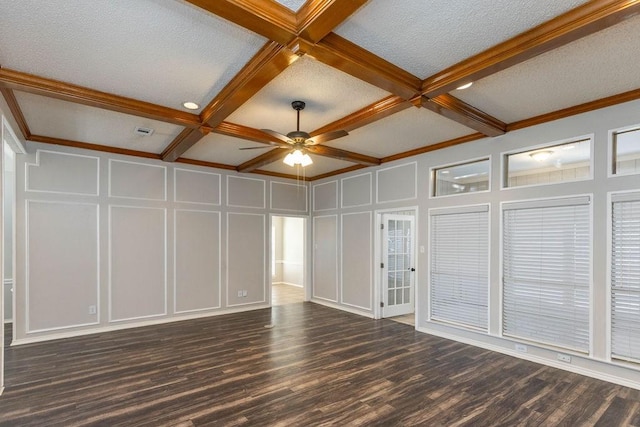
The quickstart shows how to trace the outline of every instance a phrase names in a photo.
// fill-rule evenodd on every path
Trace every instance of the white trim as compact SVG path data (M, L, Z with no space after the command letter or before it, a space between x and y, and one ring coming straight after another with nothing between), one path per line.
M636 130L640 130L640 124L634 124L636 125L627 126L619 128L612 129L608 131L608 135L607 168L607 178L626 176L631 176L640 174L640 172L621 173L613 173L613 168L615 157L613 151L613 138L614 134L627 132Z
M262 179L251 178L243 177L232 175L226 175L226 205L229 207L243 208L254 209L266 209L266 181ZM244 180L257 181L262 182L262 206L240 205L236 205L229 203L229 181L232 179Z
M336 180L332 180L334 181L324 182L326 183L317 184L312 186L312 191L313 205L312 209L314 212L318 212L329 211L338 209L338 184L337 186L338 181ZM330 184L334 184L335 186L335 207L331 208L320 209L316 209L315 192L316 187L325 186L323 185L328 185Z
M176 203L186 203L199 205L212 206L221 206L221 185L222 175L218 173L214 173L182 168L175 167L173 175L174 177L173 181L174 193L173 201ZM217 202L212 203L202 202L198 202L183 200L178 200L177 185L177 175L178 171L182 171L192 173L196 173L208 175L214 175L218 177L218 193Z
M339 240L341 251L340 250L341 256L339 260L340 282L339 291L340 289L339 298L340 303L349 306L368 311L372 311L373 295L372 289L373 283L371 273L373 265L372 261L373 255L373 239L374 237L370 231L369 236L368 260L370 264L368 270L370 277L368 278L369 286L369 307L365 307L345 302L344 297L344 270L343 266L344 258L344 216L367 214L370 222L370 229L373 226L372 211L360 211L362 212L342 213L340 216L340 240Z
M143 319L154 317L165 316L168 314L168 284L167 263L168 253L167 212L167 208L163 208L143 206L133 206L110 204L107 206L108 210L108 272L108 323L111 323ZM163 242L164 246L163 266L164 268L164 312L142 316L137 316L130 318L114 319L112 311L113 307L112 294L112 211L115 206L115 208L139 209L161 210L164 214L163 228L164 236Z
M197 210L185 209L174 209L173 216L174 221L173 228L173 314L177 314L195 312L206 310L217 309L221 308L222 304L222 278L221 267L222 263L221 232L221 221L222 213L219 211ZM177 212L192 212L213 214L217 214L218 248L218 261L217 265L218 279L218 304L217 306L186 310L177 310L177 288L178 284L177 279L177 216Z
M287 282L279 281L277 282L272 282L272 286L275 285L282 285L291 286L304 289L303 288L305 287L303 285Z
M267 257L271 251L266 248L267 240L266 242L268 231L266 221L266 214L254 213L232 212L226 212L226 246L225 250L226 268L225 292L226 296L226 307L235 307L258 304L268 304L268 299L267 294L269 289L267 286L267 279L270 279L271 275L267 277L270 267L270 261ZM263 264L262 268L263 276L262 280L263 284L263 299L244 303L232 304L229 303L229 244L230 240L229 231L229 219L231 215L257 216L262 217L262 225L263 229L262 236L263 239L262 244L263 255L262 260Z
M270 210L281 211L286 212L307 213L309 209L308 208L309 203L308 199L309 195L308 188L306 185L301 185L284 182L278 181L270 181L269 202ZM292 209L288 209L278 208L273 206L273 188L274 184L292 186L304 189L305 206L304 210Z
M171 323L181 321L210 317L268 308L267 304L253 307L249 309L227 309L204 314L202 313L179 316L180 317L170 317L161 319L149 320L133 323L124 323L111 325L104 327L80 330L62 333L46 335L20 339L14 339L11 344L11 347L54 340L66 338L70 338L100 333L100 334L115 331Z
M108 158L108 197L111 198L127 199L132 200L156 201L160 201L167 202L167 167L153 164L113 159L114 158ZM126 196L118 195L112 193L112 163L123 163L146 167L159 168L163 170L164 177L163 178L163 198L149 198Z
M376 204L381 204L398 202L417 199L418 195L418 176L417 161L412 161L414 162L410 162L398 165L376 170ZM414 169L414 196L407 198L382 201L379 200L379 185L380 179L379 177L380 173L389 170L402 167L411 166L409 165L413 165Z
M577 136L540 144L525 147L513 150L501 152L500 155L501 174L500 179L500 191L536 187L543 187L569 183L587 181L594 179L594 167L595 133L590 133L583 135ZM508 167L507 156L553 147L574 142L584 141L585 139L590 141L589 173L588 177L559 181L559 182L535 184L518 186L507 186L508 174Z
M92 196L96 197L99 196L100 180L100 158L95 156L68 153L61 151L56 151L37 149L36 152L36 158L35 163L25 163L25 180L24 191L32 193L60 194L67 195L88 196ZM80 193L64 191L40 190L30 188L29 183L30 183L29 176L31 167L40 167L40 153L45 153L62 156L75 157L79 157L96 160L96 185L94 193Z
M350 305L344 305L325 299L313 297L311 302L331 308L339 310L369 318L373 319L374 317L371 311L367 311L359 310L356 306Z
M343 209L355 208L356 207L371 206L373 197L372 190L372 173L370 172L360 174L351 176L340 179L340 208ZM351 205L346 205L344 199L344 182L348 180L369 175L369 195L368 202L363 204Z
M423 333L451 340L511 356L543 365L571 372L620 385L640 390L640 384L634 381L630 381L625 378L620 376L607 374L602 372L555 360L534 355L530 353L523 353L500 346L461 336L432 330L421 327L416 327L418 331ZM583 354L572 354L576 357L589 361L600 363L607 363L588 357ZM558 352L558 348L550 350ZM493 336L491 337L500 339L502 338Z
M6 135L3 134L3 142L7 142L8 144L16 154L26 154L26 150L20 139L16 135L10 123L6 120L6 116L2 114L2 123L3 127L8 133L12 140L13 141L6 141Z
M492 191L492 155L488 155L469 159L461 161L462 162L449 163L442 165L433 166L429 168L428 195L428 199L438 199L461 196L469 196L470 194L489 193ZM462 193L458 193L436 196L435 191L436 182L435 175L435 171L439 169L443 169L451 167L467 165L468 164L476 163L487 160L489 165L488 178L488 189L486 190Z
M100 252L100 206L96 203L57 201L35 200L25 199L25 220L24 224L25 232L25 239L24 243L25 249L25 287L25 333L27 334L45 331L67 329L82 326L100 324L101 320L100 307L100 290L101 286L100 275L101 271L100 266L101 253ZM32 330L30 324L30 303L29 299L30 293L30 277L29 273L30 261L30 241L29 237L30 233L29 220L30 203L66 205L79 206L90 206L95 208L96 220L96 317L96 321L86 323L49 328ZM16 318L15 308L16 292L14 287L13 297L14 301L13 311L13 317ZM14 324L14 335L15 333L15 322Z
M340 229L340 222L337 214L332 214L330 215L313 216L312 225L312 241L314 245L316 240L315 234L316 230L315 223L316 219L323 218L335 218L335 227L336 231L335 240L335 267L336 272L335 277L335 291L336 299L333 300L315 295L316 286L315 285L314 277L311 278L312 284L312 291L311 300L318 298L327 301L338 302L340 295L340 273L339 269L340 263L338 252L339 247ZM315 263L315 256L312 255L311 260L312 266L314 273L316 268ZM315 254L315 246L312 249L312 254Z

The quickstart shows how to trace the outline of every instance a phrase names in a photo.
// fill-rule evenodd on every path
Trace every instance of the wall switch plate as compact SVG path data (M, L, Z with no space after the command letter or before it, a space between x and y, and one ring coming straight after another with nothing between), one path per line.
M242 293L242 297L247 297L248 293L248 292L247 290L243 290Z
M237 292L237 296L239 297L242 297L243 296L242 293L244 291L240 290Z
M569 355L558 353L557 355L557 359L560 361L567 363L571 363L571 356Z
M527 346L523 344L515 344L515 350L519 352L526 353L527 351Z
M88 309L89 316L90 315L95 315L97 312L97 307L94 305L90 305Z

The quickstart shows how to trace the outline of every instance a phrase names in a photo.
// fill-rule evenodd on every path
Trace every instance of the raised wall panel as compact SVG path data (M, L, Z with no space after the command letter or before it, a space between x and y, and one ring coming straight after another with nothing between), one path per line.
M25 187L26 191L56 193L97 196L99 191L99 157L62 153L43 150L36 150L36 164L26 164L26 172Z
M338 193L337 180L324 183L313 186L313 210L316 211L333 210L338 208Z
M184 312L216 308L220 308L220 212L175 210L175 312Z
M370 205L372 201L372 189L371 191L372 183L372 177L371 173L367 173L345 178L341 179L342 193L342 208L346 208L353 207Z
M337 257L338 243L338 224L336 215L313 217L313 297L336 302L338 298L337 289L337 281L338 261Z
M265 284L267 271L265 247L266 240L265 215L259 214L227 213L227 300L229 306L241 305L266 301L265 294ZM247 296L238 296L238 291L246 291Z
M232 176L227 176L227 206L256 208L265 209L265 181L260 179L247 178Z
M99 250L98 245L98 206L94 204L28 201L26 206L27 250L26 257L27 277L26 281L27 299L27 331L31 332L72 327L98 323L98 314L89 314L89 306L98 307L98 290L99 286L98 267Z
M220 205L221 175L216 173L202 172L176 168L175 171L175 187L174 196L176 202L181 202L210 205Z
M414 199L417 198L417 165L415 161L410 163L379 170L377 172L377 202L381 203Z
M163 201L166 200L166 167L134 162L122 161L109 159L109 196L134 199Z
M342 297L342 303L369 310L371 309L371 299L373 283L371 275L372 243L372 221L370 211L361 213L347 214L342 215Z
M109 259L110 321L117 321L157 316L166 314L166 209L110 206L109 215Z
M275 182L271 182L271 189L270 193L271 197L271 201L270 205L271 209L278 210L298 212L307 212L307 186L287 183Z

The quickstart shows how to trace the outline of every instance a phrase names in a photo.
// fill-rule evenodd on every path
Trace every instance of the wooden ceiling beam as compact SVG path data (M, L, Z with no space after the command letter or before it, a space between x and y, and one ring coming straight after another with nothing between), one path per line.
M469 142L481 139L487 137L481 133L472 134L460 137L434 144L418 148L404 152L385 157L381 159L381 163L385 163L410 157L426 153Z
M307 179L310 181L314 181L334 176L362 169L367 167L368 166L360 165L354 165L339 170L333 171L318 175L315 176Z
M103 152L118 154L151 159L161 159L159 154L117 147L70 140L38 135L32 135L27 139L30 141L48 144L58 145Z
M0 87L31 93L42 96L99 108L160 121L193 128L202 126L198 115L181 111L134 99L111 94L79 86L0 67Z
M17 123L24 138L28 140L32 135L25 118L23 113L12 90L4 87L0 87L0 92L3 96L14 118Z
M300 37L312 43L316 43L322 39L369 0L352 0L348 1L330 0L308 0L300 9L296 15L297 31Z
M334 33L330 33L314 45L303 46L303 52L326 64L366 82L407 100L411 99L420 94L422 81L417 77Z
M448 94L444 94L434 98L422 97L422 106L434 112L482 133L487 136L496 136L504 134L506 131L507 125L501 121L452 96Z
M280 149L276 148L260 155L248 161L243 163L235 169L239 172L251 172L261 167L283 159L291 150Z
M399 96L391 95L342 118L317 129L310 133L312 137L323 133L340 130L351 131L387 117L412 106L411 102L405 100Z
M233 112L291 64L298 57L283 46L275 42L268 42L203 110L200 116L202 122L215 129ZM198 129L183 132L162 152L162 160L167 161L174 161L206 135Z
M336 148L324 145L312 145L305 147L305 150L313 154L359 164L367 166L373 166L381 164L380 159L373 157Z
M212 132L224 135L251 141L264 144L275 146L291 147L290 145L277 139L273 136L258 129L228 122L221 122Z
M268 39L283 45L287 44L297 36L297 22L296 15L289 9L274 1L242 0L185 0L198 7L245 28Z
M431 98L447 93L466 83L475 81L525 61L545 52L559 47L619 23L640 13L640 0L594 0L586 3L519 35L458 63L424 80L422 84L422 94Z

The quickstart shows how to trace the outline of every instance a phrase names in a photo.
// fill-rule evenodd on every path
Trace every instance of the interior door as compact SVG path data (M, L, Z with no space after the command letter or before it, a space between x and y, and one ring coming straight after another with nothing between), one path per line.
M385 214L382 217L382 284L382 317L390 317L414 313L415 264L414 245L415 238L414 217L405 215Z

